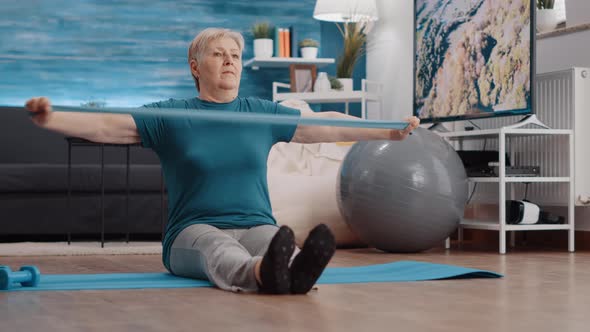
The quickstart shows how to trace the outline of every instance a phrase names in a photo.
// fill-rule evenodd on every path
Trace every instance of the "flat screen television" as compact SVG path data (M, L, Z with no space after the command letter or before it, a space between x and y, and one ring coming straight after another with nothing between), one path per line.
M474 119L501 116L526 115L533 113L534 90L535 28L535 0L414 0L414 114L425 123Z

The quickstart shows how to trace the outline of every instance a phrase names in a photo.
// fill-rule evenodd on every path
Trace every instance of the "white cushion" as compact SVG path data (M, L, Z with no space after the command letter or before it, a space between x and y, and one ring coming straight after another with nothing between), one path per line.
M268 160L268 177L269 193L274 215L279 225L287 225L293 229L296 237L297 243L300 247L311 229L321 223L325 224L333 231L338 247L352 247L364 245L352 231L342 217L338 208L336 196L336 185L340 166L350 146L346 144L328 143L305 144L293 143L278 143L271 149ZM310 107L304 102L298 101L286 101L286 106L298 108Z
M295 234L297 244L301 246L311 229L321 223L325 224L333 231L338 247L354 247L362 244L343 219L339 211L336 198L336 178L329 176L306 176L287 174L273 174L268 177L270 197L274 215L279 225L287 225L292 228Z

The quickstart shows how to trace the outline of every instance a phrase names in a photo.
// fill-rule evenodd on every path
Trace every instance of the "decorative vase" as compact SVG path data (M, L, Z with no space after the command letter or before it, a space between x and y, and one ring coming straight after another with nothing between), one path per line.
M353 79L351 78L338 78L342 86L342 87L341 91L353 91Z
M302 57L306 59L313 59L317 58L318 52L318 48L316 47L303 47L300 49Z
M271 39L266 38L262 39L254 39L254 57L259 58L269 58L273 56L273 40Z
M536 24L537 32L542 33L551 31L555 30L559 22L558 23L557 11L554 9L536 9Z
M327 92L331 91L331 85L326 72L319 72L315 82L314 85L314 92Z

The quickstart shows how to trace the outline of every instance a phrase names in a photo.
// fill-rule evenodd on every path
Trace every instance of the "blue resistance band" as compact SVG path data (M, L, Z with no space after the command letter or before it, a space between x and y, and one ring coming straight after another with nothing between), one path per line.
M216 111L196 109L155 108L96 108L63 106L52 106L53 111L65 112L101 113L118 114L134 114L148 116L182 117L182 118L193 117L205 120L209 120L239 123L259 123L282 124L295 124L307 126L323 126L364 128L375 129L391 129L404 130L409 124L406 122L399 122L375 120L353 119L335 119L302 117L294 115L280 115L261 113L231 112Z

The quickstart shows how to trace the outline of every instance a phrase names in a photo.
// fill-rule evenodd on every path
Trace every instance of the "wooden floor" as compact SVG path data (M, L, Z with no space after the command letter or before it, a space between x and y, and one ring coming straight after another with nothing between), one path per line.
M274 296L235 294L211 288L154 290L22 292L0 293L0 331L23 331L277 331L478 331L590 331L590 252L570 254L564 251L546 252L512 252L504 256L492 251L437 250L415 255L386 254L368 249L339 250L331 266L363 265L401 260L415 260L480 268L506 274L504 279L476 279L397 283L322 285L319 290L303 296ZM35 257L0 257L0 264L10 265L13 269L26 264L36 264L46 273L163 272L159 256L144 255L139 256Z

